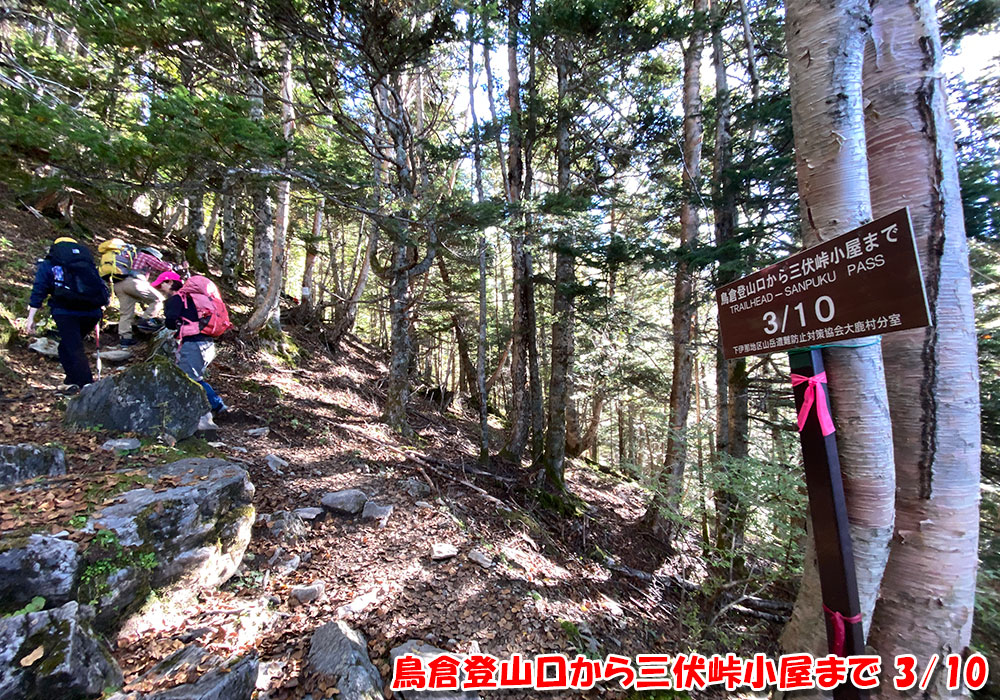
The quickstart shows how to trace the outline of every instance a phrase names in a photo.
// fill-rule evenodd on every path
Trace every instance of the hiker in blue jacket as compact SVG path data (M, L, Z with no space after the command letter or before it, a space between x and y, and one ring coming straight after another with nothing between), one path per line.
M83 346L83 339L92 332L103 317L103 309L111 299L109 289L100 277L90 250L70 237L62 237L55 240L44 259L38 262L25 325L26 332L32 334L36 331L35 316L48 296L51 315L61 336L58 348L59 358L66 374L64 390L72 394L93 381L90 365Z

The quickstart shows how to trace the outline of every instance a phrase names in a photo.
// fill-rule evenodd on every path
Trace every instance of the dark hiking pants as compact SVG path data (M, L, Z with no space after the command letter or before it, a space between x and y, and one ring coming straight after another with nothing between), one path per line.
M53 310L51 315L56 325L60 335L60 341L58 347L59 358L66 374L65 384L76 384L81 387L93 382L93 377L90 365L83 346L83 339L93 331L101 317L97 316L70 314Z

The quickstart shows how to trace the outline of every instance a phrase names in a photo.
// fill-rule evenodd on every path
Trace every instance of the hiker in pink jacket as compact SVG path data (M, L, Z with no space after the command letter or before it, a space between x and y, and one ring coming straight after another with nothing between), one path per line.
M229 408L205 379L206 369L216 356L215 339L233 326L229 321L228 312L215 284L205 277L195 274L177 292L167 300L165 307L166 327L176 332L179 344L178 364L185 373L204 388L212 411L216 414L226 412Z

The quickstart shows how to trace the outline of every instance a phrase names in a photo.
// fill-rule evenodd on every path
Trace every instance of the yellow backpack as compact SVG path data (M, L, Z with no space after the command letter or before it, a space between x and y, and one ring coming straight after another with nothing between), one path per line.
M99 244L98 249L100 256L98 268L100 276L104 279L109 279L116 282L128 276L138 252L135 247L118 238L112 238Z

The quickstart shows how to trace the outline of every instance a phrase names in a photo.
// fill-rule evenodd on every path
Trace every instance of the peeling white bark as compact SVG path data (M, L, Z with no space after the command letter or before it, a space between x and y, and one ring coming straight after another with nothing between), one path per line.
M974 604L978 545L980 446L978 371L972 297L954 142L948 116L940 63L942 50L934 7L930 0L881 0L874 4L874 31L866 62L865 96L869 103L866 124L873 207L877 216L909 205L934 327L891 334L883 342L892 416L897 482L895 535L869 642L887 659L906 652L925 660L934 654L963 653L969 644ZM957 695L942 686L947 674L939 673L924 697L939 698ZM882 697L904 696L886 685Z

